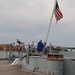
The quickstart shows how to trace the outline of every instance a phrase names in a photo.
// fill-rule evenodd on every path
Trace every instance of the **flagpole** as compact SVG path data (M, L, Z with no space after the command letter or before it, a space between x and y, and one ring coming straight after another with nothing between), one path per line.
M54 11L56 3L56 0L55 1L55 2L52 14L51 16L49 25L46 37L45 41L47 45L47 42L50 30L52 22L53 16Z

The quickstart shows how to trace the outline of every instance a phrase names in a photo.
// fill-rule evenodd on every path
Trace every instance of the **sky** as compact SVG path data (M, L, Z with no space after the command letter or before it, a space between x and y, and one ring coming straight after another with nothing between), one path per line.
M35 43L41 39L44 43L46 38L46 37L50 21L51 16L53 9L55 0L0 0L0 44L5 44L6 42L6 44L14 42L16 42L16 39L18 39L25 43L25 44L32 43L32 41L35 41ZM58 2L60 9L63 14L63 18L59 21L56 24L56 21L55 16L53 16L51 25L49 35L47 40L47 44L50 45L50 43L54 45L65 46L73 46L74 48L75 44L75 0L58 0Z

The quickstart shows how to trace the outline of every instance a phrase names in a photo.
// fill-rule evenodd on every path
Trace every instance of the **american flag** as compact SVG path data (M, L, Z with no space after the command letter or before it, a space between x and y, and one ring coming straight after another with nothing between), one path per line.
M56 0L55 9L54 8L54 13L56 20L56 22L60 20L62 17L63 19L63 15L61 11L60 10L57 0Z

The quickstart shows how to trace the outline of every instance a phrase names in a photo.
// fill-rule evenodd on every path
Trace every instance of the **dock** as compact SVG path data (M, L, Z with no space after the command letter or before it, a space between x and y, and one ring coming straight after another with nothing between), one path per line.
M39 75L41 74L37 74L33 72L28 72L27 70L27 72L22 70L21 67L22 67L21 64L15 65L11 65L11 63L10 63L6 60L0 60L0 75Z

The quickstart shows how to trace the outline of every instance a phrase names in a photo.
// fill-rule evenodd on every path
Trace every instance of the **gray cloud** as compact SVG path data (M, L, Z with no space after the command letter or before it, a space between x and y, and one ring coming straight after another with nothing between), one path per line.
M33 40L38 41L41 39L44 41L45 41L46 36L50 20L51 15L53 8L54 4L54 0L0 0L0 43L8 43L16 41L17 37L18 38L26 43L32 42ZM59 6L64 16L65 17L56 24L55 22L55 18L53 15L53 19L51 27L50 32L48 39L48 44L51 43L58 45L69 46L74 46L75 44L74 40L75 36L74 34L75 32L75 24L74 26L75 22L74 20L75 18L75 13L74 15L75 11L74 9L75 7L75 1L73 0L72 1L68 0L64 1L66 0L59 0L61 1L57 1L59 2Z

